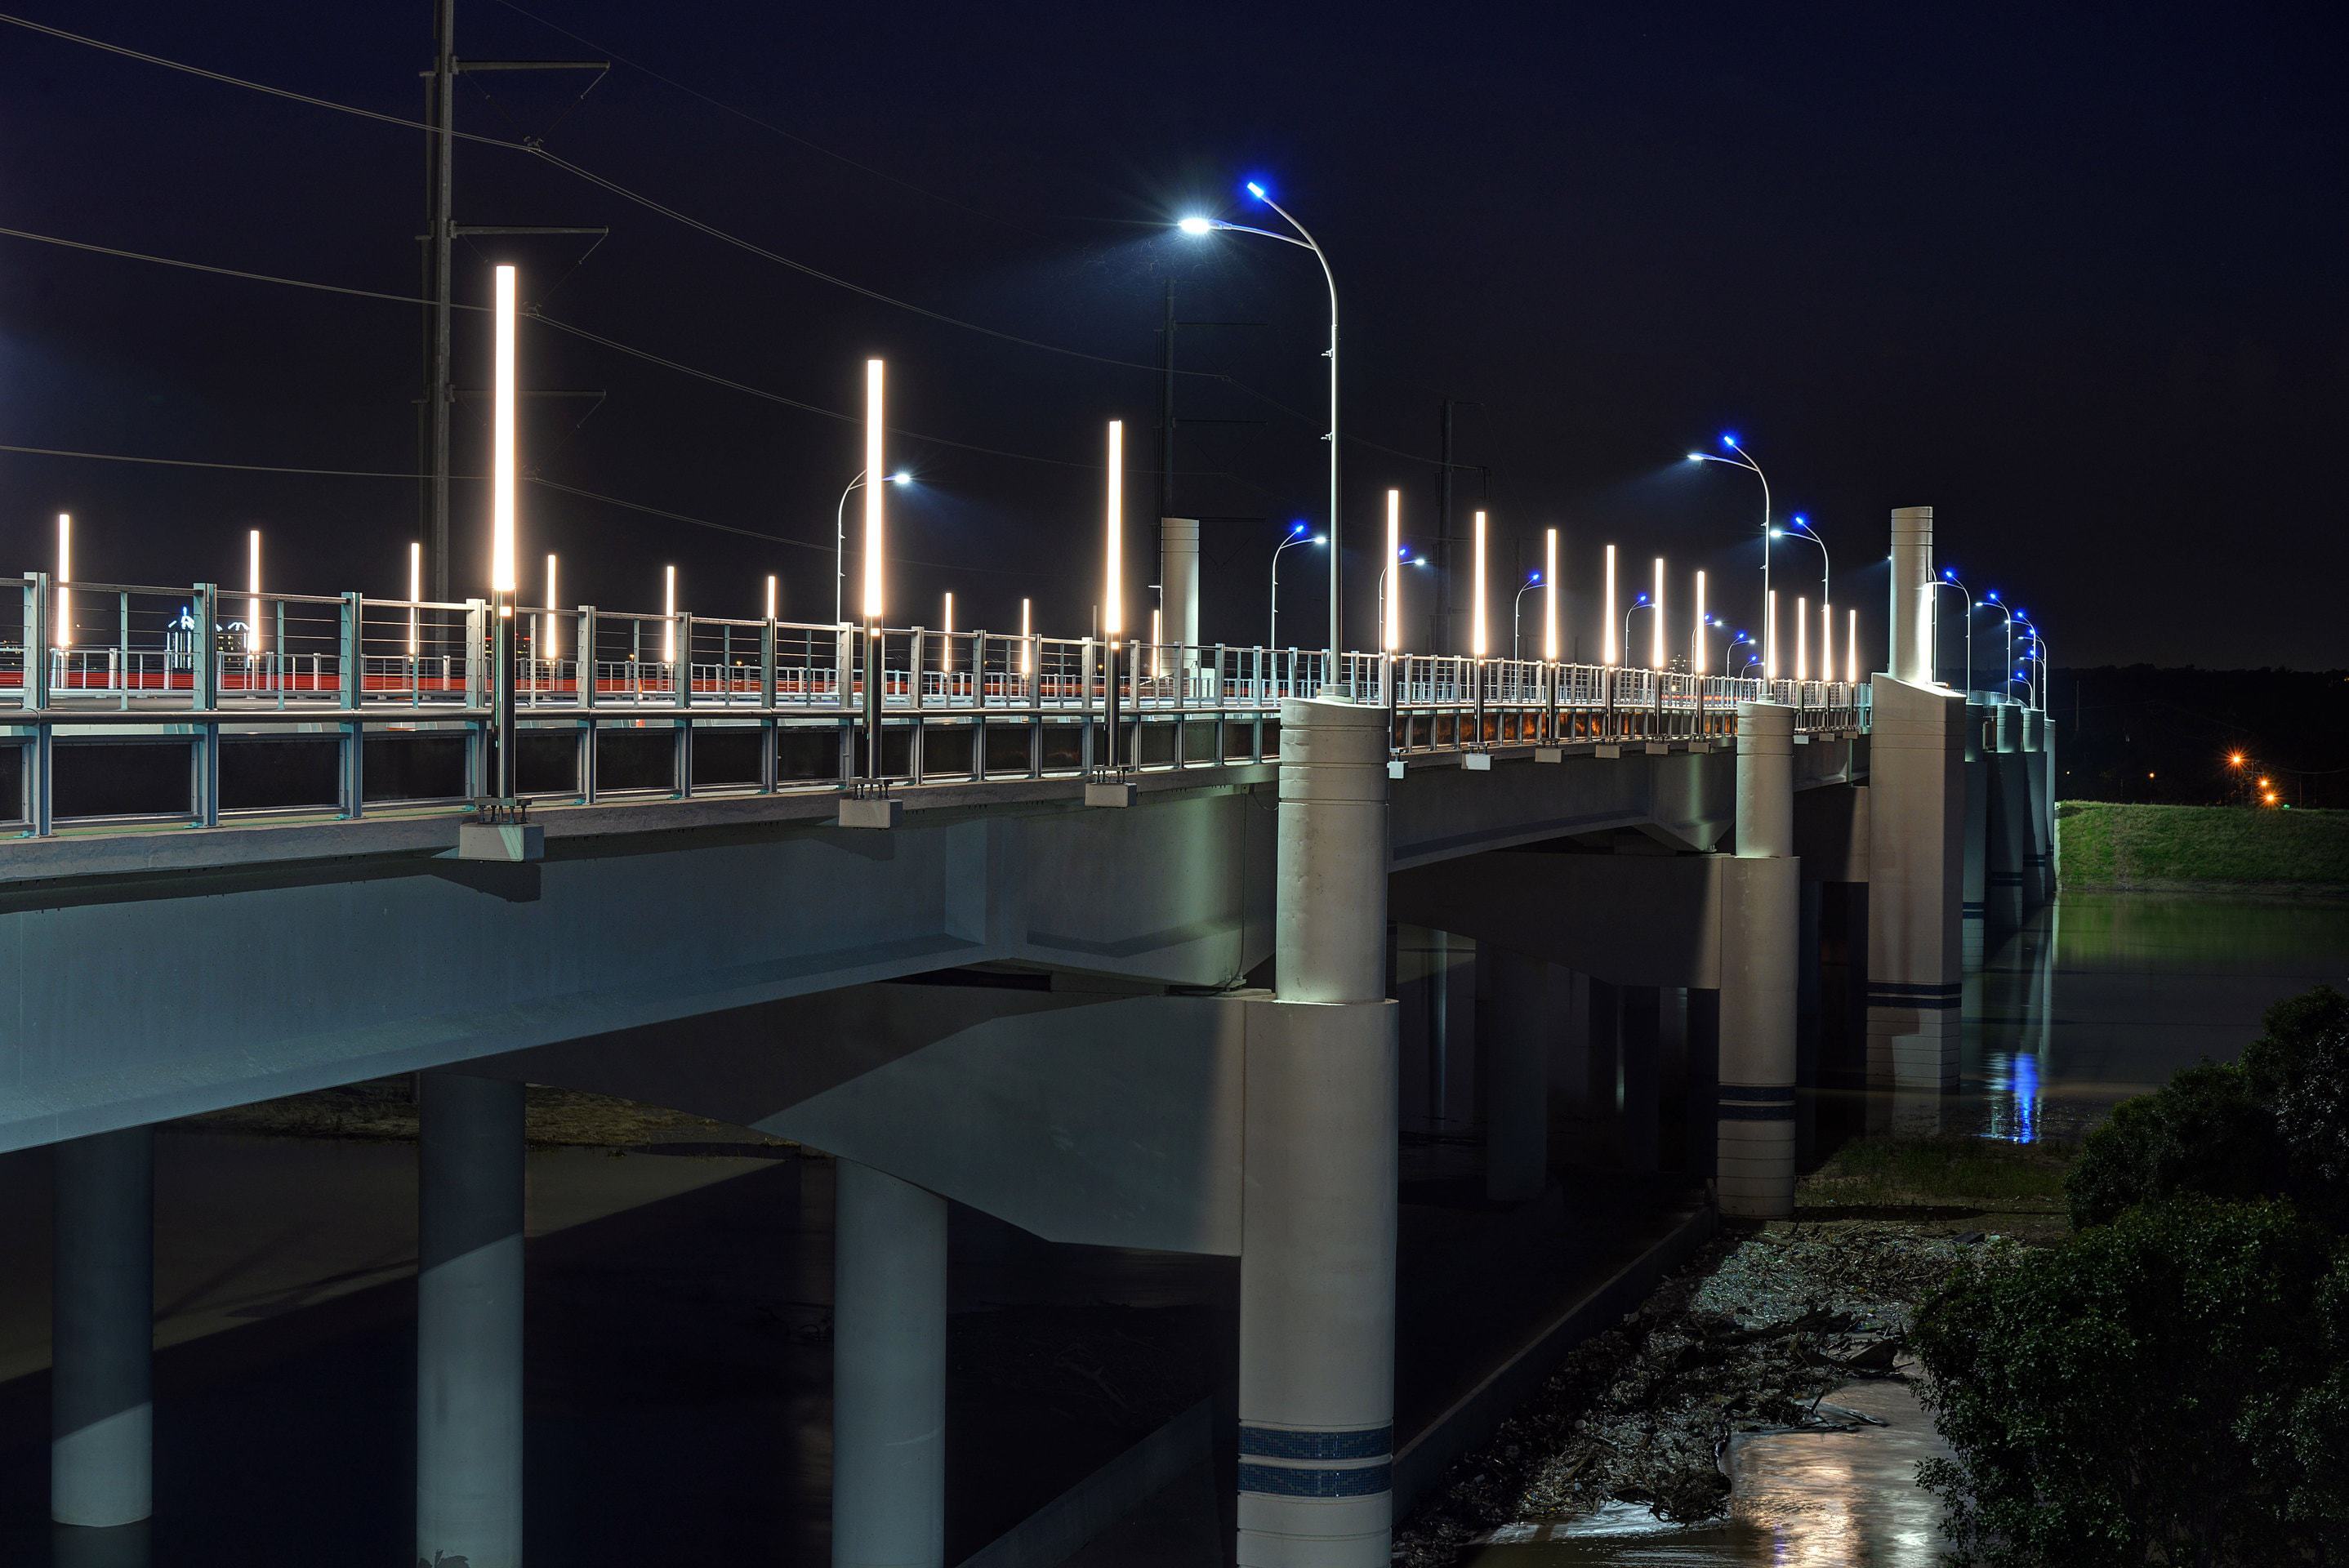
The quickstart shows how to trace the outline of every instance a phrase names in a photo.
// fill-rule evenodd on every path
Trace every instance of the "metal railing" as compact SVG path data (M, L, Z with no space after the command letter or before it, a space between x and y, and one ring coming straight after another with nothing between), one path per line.
M186 748L189 794L144 816L210 827L222 819L223 750L264 738L334 750L333 789L270 809L357 817L388 805L481 799L494 776L493 608L484 602L444 603L57 582L30 573L20 594L0 593L0 761L17 758L16 801L0 788L0 818L42 836L57 824L56 747L105 742ZM1397 757L1516 747L1705 744L1734 736L1736 703L1765 697L1796 707L1798 733L1855 734L1867 724L1866 688L1455 655L1350 654L1221 645L1118 645L1113 661L1096 639L878 628L882 778L911 783L1092 776L1108 756L1112 710L1120 770L1220 767L1274 758L1281 700L1329 692L1389 707ZM577 800L856 786L867 766L866 632L859 626L515 606L512 626L518 792ZM409 766L432 745L458 761L430 770ZM370 769L433 779L369 788Z

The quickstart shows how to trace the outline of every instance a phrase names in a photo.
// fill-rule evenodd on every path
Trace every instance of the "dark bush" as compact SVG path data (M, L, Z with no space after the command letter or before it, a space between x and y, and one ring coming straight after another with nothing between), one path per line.
M2066 1184L2073 1224L2081 1227L2108 1223L2128 1208L2183 1194L2226 1202L2243 1202L2282 1194L2290 1169L2274 1113L2254 1092L2248 1073L2239 1066L2207 1064L2180 1070L2163 1089L2120 1103L2106 1122L2088 1134Z
M2280 1202L2227 1205L2184 1200L2137 1209L2045 1252L1999 1251L1940 1292L1920 1311L1912 1342L1930 1377L1926 1401L1959 1457L1921 1466L1919 1480L1943 1498L1958 1555L2010 1568L2259 1564L2339 1560L2343 1501L2349 1283L2334 1255L2337 1239Z
M2341 1226L2349 1220L2349 997L2329 986L2277 1003L2264 1015L2265 1034L2246 1049L2241 1062L2253 1093L2271 1106L2290 1157L2294 1194L2311 1213Z

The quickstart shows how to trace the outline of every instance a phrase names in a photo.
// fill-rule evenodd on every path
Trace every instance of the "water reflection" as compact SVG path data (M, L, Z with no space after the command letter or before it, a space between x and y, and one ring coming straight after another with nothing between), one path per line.
M1913 1484L1918 1462L1946 1451L1906 1383L1868 1381L1833 1391L1829 1402L1874 1416L1887 1424L1849 1433L1773 1433L1739 1437L1728 1453L1734 1494L1729 1520L1696 1529L1663 1524L1641 1508L1616 1504L1585 1519L1514 1528L1466 1558L1476 1568L1711 1567L1765 1563L1814 1568L1865 1563L1894 1568L1931 1568L1943 1550L1937 1500Z

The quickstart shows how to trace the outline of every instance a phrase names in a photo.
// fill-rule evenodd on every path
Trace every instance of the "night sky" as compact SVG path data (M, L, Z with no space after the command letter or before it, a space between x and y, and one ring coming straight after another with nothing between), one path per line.
M1350 645L1367 647L1384 487L1403 487L1407 538L1433 545L1440 398L1457 397L1460 503L1494 511L1496 617L1548 524L1563 529L1575 633L1595 653L1599 546L1670 558L1676 595L1699 565L1741 624L1757 617L1759 486L1682 454L1733 428L1836 551L1837 600L1859 604L1870 657L1881 652L1888 509L1935 505L1943 562L2033 610L2062 665L2135 661L2322 668L2344 665L2341 428L2349 415L2344 15L2341 7L1442 7L619 5L610 0L461 0L458 52L471 58L622 56L610 75L477 76L459 94L460 129L522 140L814 269L1062 354L926 319L729 246L521 151L460 148L459 221L610 225L609 239L460 242L459 299L485 303L494 260L521 264L523 297L571 325L797 401L853 415L867 353L891 360L893 452L922 482L894 496L895 622L928 622L951 587L961 624L1009 628L1032 593L1041 630L1081 632L1097 593L1102 420L1127 418L1138 593L1157 507L1155 333L1170 278L1183 317L1264 324L1183 332L1175 508L1207 522L1205 636L1261 640L1269 551L1292 519L1322 520L1322 282L1306 253L1239 235L1186 240L1165 225L1187 211L1260 222L1237 183L1260 176L1327 246L1341 290ZM416 474L421 313L412 306L194 274L0 236L0 443L205 461ZM0 225L409 297L420 291L423 136L0 27ZM526 324L524 383L609 394L530 406L522 435L526 472L766 539L525 487L523 552L563 553L565 601L656 610L662 562L678 562L688 608L755 616L764 573L781 573L787 617L828 620L833 503L863 458L857 425L733 391ZM52 513L73 511L85 580L239 583L245 526L267 531L271 587L398 595L419 516L415 480L155 468L0 452L6 570L48 566ZM212 69L415 119L432 48L429 5L18 3L30 18ZM1284 563L1282 640L1315 641L1326 609L1318 558ZM456 487L457 589L477 592L486 572L486 486ZM456 470L486 468L487 404L459 407ZM459 315L459 381L486 382L488 318ZM1816 591L1816 552L1787 544L1781 589ZM1413 643L1433 586L1414 575Z

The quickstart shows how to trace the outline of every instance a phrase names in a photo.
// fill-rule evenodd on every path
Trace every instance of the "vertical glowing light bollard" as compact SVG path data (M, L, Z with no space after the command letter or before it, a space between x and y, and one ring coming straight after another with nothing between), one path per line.
M1668 666L1665 598L1666 562L1660 555L1654 561L1651 607L1651 667L1658 672L1663 672Z
M1716 1165L1720 1209L1725 1215L1777 1219L1792 1213L1795 1152L1796 1027L1801 888L1793 843L1794 707L1768 702L1743 702L1737 707L1735 855L1721 862L1719 1050Z
M1616 545L1605 545L1602 607L1603 645L1603 665L1610 668L1619 664L1617 605L1617 575Z
M1932 685L1928 637L1932 551L1932 508L1916 507L1893 511L1889 652L1894 668L1873 677L1869 745L1867 1072L1869 1084L1916 1092L1895 1098L1894 1119L1923 1127L1938 1115L1938 1094L1957 1082L1961 1033L1964 820L1963 695ZM1855 657L1853 640L1847 638L1847 659Z
M1243 1568L1387 1568L1391 1549L1398 1123L1395 1006L1386 999L1387 762L1381 708L1313 697L1283 703L1276 882L1276 998L1249 1004L1245 1073L1239 1328L1237 1560Z
M883 499L888 487L876 482L864 484L861 604L864 643L864 717L867 745L865 788L877 792L881 788L883 755L882 620L885 611L884 566L885 511ZM885 473L885 366L879 357L866 360L865 474L869 477Z
M1102 619L1103 644L1105 749L1102 770L1112 777L1119 773L1120 692L1120 639L1123 631L1123 420L1108 422L1103 580Z
M514 708L515 599L519 587L516 501L516 348L517 275L514 266L501 264L494 272L492 522L492 593L495 603L492 634L492 698L496 754L496 795L501 801L515 797L516 728Z
M248 574L249 587L246 623L246 653L257 655L261 646L262 540L260 529L248 531Z
M519 1568L523 1561L524 1148L523 1085L438 1071L419 1076L416 1557L426 1564L460 1557L475 1568Z
M422 546L420 542L411 542L409 549L409 596L410 603L408 631L408 654L413 659L420 654L420 611L419 607L422 597Z
M56 579L58 585L55 593L55 621L51 645L60 649L71 646L72 636L70 592L67 586L72 576L71 524L70 514L62 512L57 515Z
M1555 748L1560 740L1558 717L1561 646L1558 615L1559 579L1557 561L1557 529L1546 529L1543 586L1543 675L1545 712L1540 738L1547 746Z
M55 1162L52 1372L51 1517L58 1524L110 1528L145 1519L151 1513L153 1259L153 1139L151 1127L140 1126L57 1143L51 1151Z

